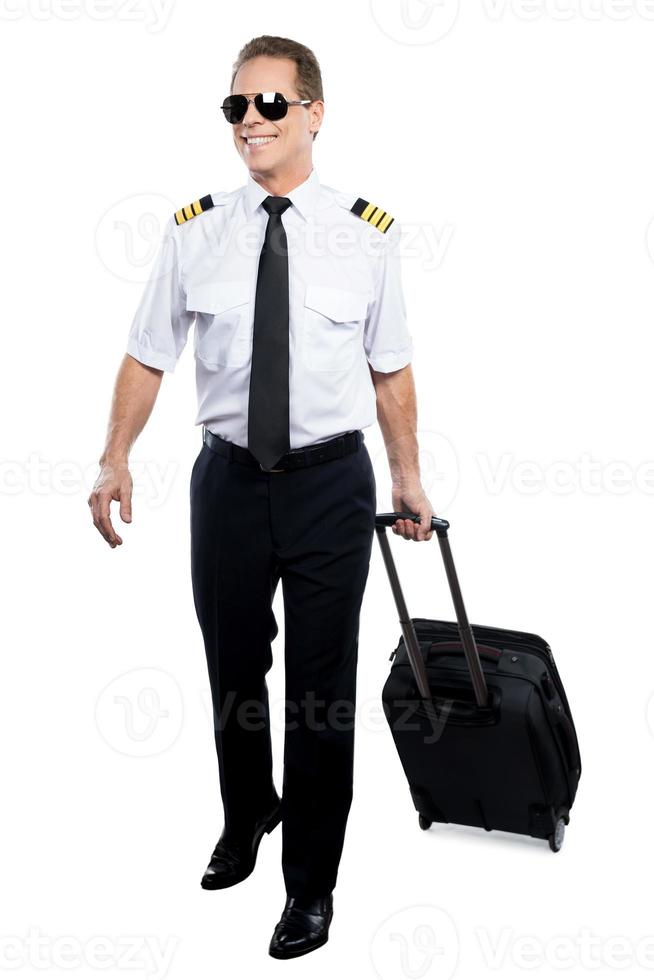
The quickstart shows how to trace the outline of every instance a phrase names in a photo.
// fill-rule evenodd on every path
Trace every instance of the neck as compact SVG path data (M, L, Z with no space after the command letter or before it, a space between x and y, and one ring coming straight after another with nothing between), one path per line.
M252 178L272 196L283 197L308 179L313 168L312 161L280 173L250 171Z

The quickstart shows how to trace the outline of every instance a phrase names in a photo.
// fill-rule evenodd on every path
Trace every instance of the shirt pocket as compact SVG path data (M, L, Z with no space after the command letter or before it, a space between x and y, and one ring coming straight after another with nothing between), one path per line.
M237 367L245 365L249 357L250 323L250 282L246 280L227 280L188 287L186 308L197 314L195 330L195 356L209 366L219 365Z
M303 312L302 357L304 365L311 371L341 371L351 367L355 360L358 350L363 348L363 336L369 299L369 294L318 284L307 284Z

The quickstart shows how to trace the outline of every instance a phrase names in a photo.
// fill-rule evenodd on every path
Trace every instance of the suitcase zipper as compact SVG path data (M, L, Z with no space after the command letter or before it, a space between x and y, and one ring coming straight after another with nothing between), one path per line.
M551 670L554 682L559 696L565 706L568 716L572 719L569 703L550 647L543 638L537 635L520 631L507 630L475 624L470 624L476 641L481 643L485 639L492 643L498 644L504 649L513 649L506 643L507 639L519 646L518 652L531 652L547 663ZM431 625L432 621L414 618L413 622L418 638L426 640L434 636L442 638L442 632L437 625ZM393 659L396 654L400 644L398 646L389 659ZM453 630L453 636L458 635ZM456 624L447 624L456 627ZM540 641L535 644L533 640Z

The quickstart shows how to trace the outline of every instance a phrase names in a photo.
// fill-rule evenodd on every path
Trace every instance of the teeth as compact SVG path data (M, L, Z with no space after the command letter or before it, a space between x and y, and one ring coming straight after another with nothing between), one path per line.
M273 141L277 137L273 136L271 137L266 137L248 138L247 141L248 145L255 145L267 143Z

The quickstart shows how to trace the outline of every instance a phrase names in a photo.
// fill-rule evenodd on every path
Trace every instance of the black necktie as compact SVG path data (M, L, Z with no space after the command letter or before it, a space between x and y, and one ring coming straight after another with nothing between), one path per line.
M249 395L248 424L248 448L265 469L271 469L284 453L290 449L289 417L289 296L287 239L281 215L292 203L289 198L269 196L261 202L269 216L259 261L255 301L254 328Z

